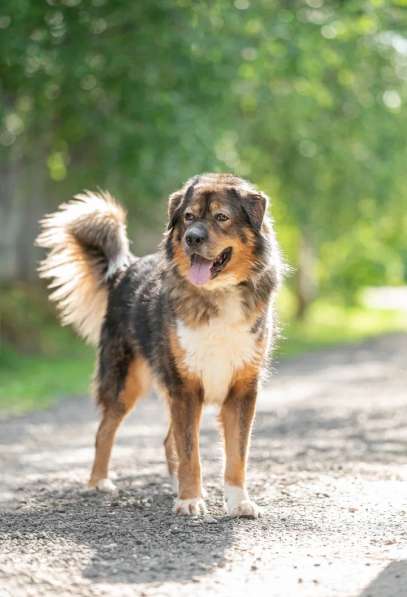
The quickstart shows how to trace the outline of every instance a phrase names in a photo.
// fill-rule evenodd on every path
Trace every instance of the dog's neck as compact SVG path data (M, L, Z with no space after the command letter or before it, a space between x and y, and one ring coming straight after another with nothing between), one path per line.
M258 310L267 311L270 295L276 284L272 270L266 270L251 280L213 290L207 290L195 286L181 276L176 267L174 266L165 272L164 284L167 290L167 294L171 309L176 319L182 321L190 327L195 327L209 323L210 319L218 317L224 309L228 309L232 301L240 304L243 319L247 320L247 325L252 325L253 316Z

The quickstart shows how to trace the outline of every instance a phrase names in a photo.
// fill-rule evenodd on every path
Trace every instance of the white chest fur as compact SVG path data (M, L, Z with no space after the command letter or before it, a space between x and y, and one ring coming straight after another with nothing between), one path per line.
M180 343L185 352L185 364L190 372L200 376L204 390L204 400L208 403L222 403L226 397L234 372L256 357L256 351L255 334L250 332L250 324L244 317L239 297L231 297L226 299L218 316L210 319L209 323L193 328L188 327L181 321L177 321L177 332Z

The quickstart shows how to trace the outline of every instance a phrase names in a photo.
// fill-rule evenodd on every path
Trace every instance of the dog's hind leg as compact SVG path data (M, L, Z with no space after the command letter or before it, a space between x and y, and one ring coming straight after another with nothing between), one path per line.
M170 476L171 484L175 494L177 494L178 490L178 458L176 449L175 438L174 439L172 424L170 424L164 443L165 453L166 457L169 476Z
M105 379L100 380L96 389L97 399L103 410L102 420L97 431L95 447L95 456L89 483L90 486L106 492L114 492L116 488L108 476L109 464L116 433L120 424L133 407L138 399L148 390L150 379L149 371L144 361L135 358L129 365L120 391L115 390L111 387L117 387L117 379L112 379L112 372L108 373Z
M90 486L105 492L113 492L116 490L115 486L108 476L109 463L112 449L116 433L119 426L126 414L125 410L121 408L117 408L108 406L103 413L102 419L97 432L95 446L95 455L89 485Z

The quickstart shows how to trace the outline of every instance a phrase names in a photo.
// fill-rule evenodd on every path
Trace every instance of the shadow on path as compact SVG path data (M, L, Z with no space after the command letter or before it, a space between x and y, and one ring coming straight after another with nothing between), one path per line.
M384 569L362 592L358 597L405 597L407 594L407 563L406 559L401 561L394 561L387 565Z
M252 441L249 483L253 496L266 512L261 520L232 520L223 515L220 442L213 415L205 416L202 435L204 477L209 492L208 507L211 517L185 518L172 515L173 496L165 475L163 440L166 429L165 413L156 399L143 402L120 430L113 457L113 469L118 471L119 494L114 497L83 490L92 458L94 435L98 417L90 400L64 400L48 411L0 421L1 510L0 545L6 545L5 559L0 558L0 582L30 583L32 577L37 578L39 592L51 582L53 595L69 579L73 594L110 594L92 592L94 587L124 584L151 586L173 583L175 594L181 585L188 596L199 581L203 591L217 582L216 570L227 570L227 587L235 578L249 578L252 564L274 580L286 569L290 579L300 557L311 558L312 548L321 557L338 561L337 555L359 554L354 561L386 552L388 545L405 545L397 508L401 509L402 472L407 464L407 336L395 335L377 341L286 362L261 398ZM407 562L394 560L358 597L394 597L407 595ZM45 581L37 572L46 569Z

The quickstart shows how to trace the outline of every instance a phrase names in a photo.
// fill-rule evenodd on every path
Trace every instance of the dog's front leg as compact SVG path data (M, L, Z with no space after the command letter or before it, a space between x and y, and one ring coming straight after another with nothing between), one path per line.
M257 517L259 513L257 506L249 497L246 487L246 469L251 430L254 417L257 392L257 377L253 376L249 379L244 379L243 383L239 381L231 387L229 394L221 409L220 418L224 433L226 459L224 479L225 483L224 490L226 511L231 516Z
M202 399L197 393L182 391L176 396L170 398L170 406L173 432L178 456L178 496L175 502L174 511L178 514L189 515L205 514L205 504L202 498L202 489L201 470L199 450L199 430L202 411Z

